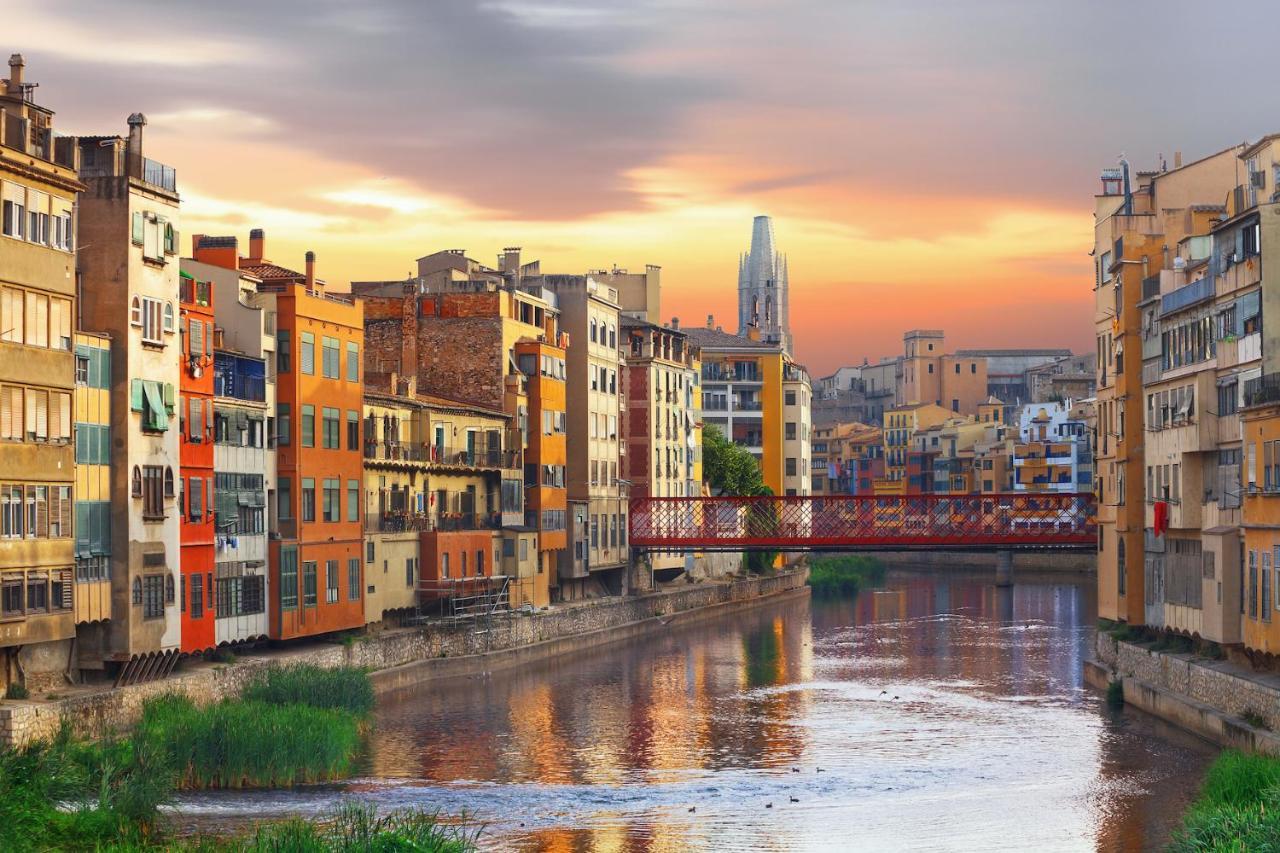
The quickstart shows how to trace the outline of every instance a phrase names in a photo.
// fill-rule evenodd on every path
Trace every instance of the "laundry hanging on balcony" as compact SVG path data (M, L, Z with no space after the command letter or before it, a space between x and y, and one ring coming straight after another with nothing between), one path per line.
M1155 536L1161 536L1168 529L1169 523L1169 504L1164 501L1157 501L1154 503L1153 524L1153 532Z

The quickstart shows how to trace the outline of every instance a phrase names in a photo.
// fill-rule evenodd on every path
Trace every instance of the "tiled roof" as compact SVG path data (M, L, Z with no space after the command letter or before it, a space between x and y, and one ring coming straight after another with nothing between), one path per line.
M711 348L754 348L774 350L779 349L779 345L762 341L753 340L747 337L728 333L718 329L711 329L704 327L685 327L680 330L693 342L704 349Z
M284 279L305 279L305 274L270 263L252 264L241 265L240 270L263 280Z

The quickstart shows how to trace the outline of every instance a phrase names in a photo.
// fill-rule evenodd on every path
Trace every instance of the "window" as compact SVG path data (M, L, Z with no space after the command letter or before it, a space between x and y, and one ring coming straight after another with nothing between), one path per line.
M279 446L289 446L291 442L291 414L290 405L286 403L279 403L277 406L276 423L276 441Z
M337 339L329 336L322 336L322 373L325 378L339 379L339 343Z
M795 440L797 437L796 422L787 422L785 425L785 440Z
M145 619L153 619L164 618L164 600L166 577L171 585L173 577L166 575L155 574L142 576L142 595L143 615Z
M302 565L303 583L303 606L308 607L314 607L318 603L317 580L318 561L304 561Z
M307 332L302 332L300 336L301 352L301 373L308 375L314 375L315 372L314 367L315 343L313 333Z
M359 412L348 410L346 414L347 424L347 449L353 451L361 449L361 433Z
M190 487L188 492L189 510L189 518L191 522L196 523L203 521L203 504L204 488L202 478L192 477L190 483Z
M277 480L277 511L279 520L289 520L293 518L292 508L291 483L290 478L282 477Z
M143 501L143 518L152 520L164 518L164 506L166 471L169 483L169 492L172 493L172 471L161 466L147 465L142 466L140 480L137 466L134 470L134 485Z
M190 614L192 619L199 619L203 617L204 607L204 592L203 575L198 573L191 576L192 580L190 587Z
M3 233L7 236L21 239L25 236L26 218L26 195L25 188L20 185L6 182L3 186Z
M797 472L797 460L793 457L788 457L785 461L785 472L787 476L796 476Z
M360 485L358 480L347 480L347 521L352 522L359 522L359 503Z
M446 579L450 578L449 554L447 552L440 554L441 564L440 562L441 572L440 576L442 579Z
M359 345L354 342L348 342L346 346L347 356L347 380L351 382L359 382Z
M340 509L339 505L340 495L340 480L336 478L325 478L322 483L323 491L322 498L323 518L324 522L340 522Z
M312 478L302 478L301 483L301 522L315 522L315 517L316 498L315 493L315 480Z
M355 601L360 599L361 587L361 568L359 558L348 558L348 600Z
M189 433L189 438L192 443L203 443L204 435L203 410L203 400L194 397L189 399L189 405L190 415L188 419Z
M314 447L314 441L315 413L314 406L309 404L303 404L302 409L301 436L301 443L303 447Z
M281 547L280 552L280 600L281 608L289 610L296 609L298 602L298 555L296 547Z
M277 334L277 373L288 373L291 369L291 342L290 333L286 330L279 330Z
M336 603L339 598L339 561L335 559L326 560L326 603Z
M406 558L405 563L405 572L406 586L413 587L415 582L415 558Z
M322 446L327 449L341 449L341 442L340 409L323 406L322 413Z

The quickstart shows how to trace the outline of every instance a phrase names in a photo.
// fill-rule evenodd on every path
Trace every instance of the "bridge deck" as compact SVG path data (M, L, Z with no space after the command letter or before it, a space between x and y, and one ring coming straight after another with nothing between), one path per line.
M1096 548L1093 495L1074 493L1009 493L978 495L919 495L895 496L634 498L631 502L629 523L630 545L642 549L703 550L1082 550Z

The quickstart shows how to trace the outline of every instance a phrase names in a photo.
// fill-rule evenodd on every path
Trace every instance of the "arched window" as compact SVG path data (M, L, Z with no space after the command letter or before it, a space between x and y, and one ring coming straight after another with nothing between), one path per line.
M142 590L142 582L140 577L135 577L132 584L132 603L135 605L141 605L143 597Z
M165 469L163 482L164 484L164 495L171 498L174 497L174 475L171 467L166 467Z
M165 302L163 312L163 328L166 333L173 333L175 330L175 318L173 304L169 302Z
M597 342L597 322L593 317L590 321L589 332L590 341L593 343Z
M140 469L137 465L132 468L131 487L131 493L133 497L142 497L142 478Z
M142 312L140 298L137 296L133 296L130 305L130 323L135 326L142 326Z

